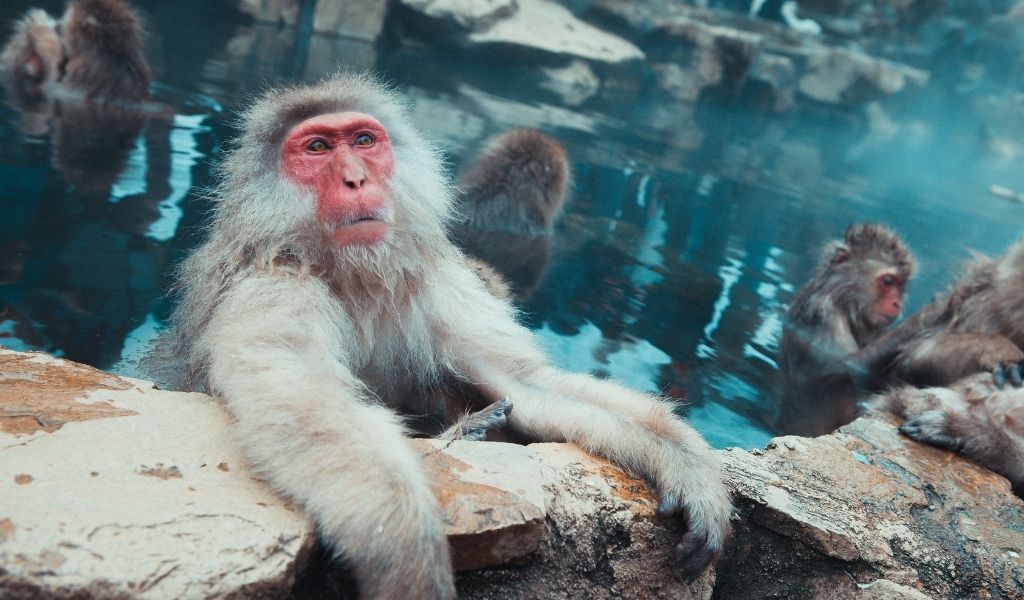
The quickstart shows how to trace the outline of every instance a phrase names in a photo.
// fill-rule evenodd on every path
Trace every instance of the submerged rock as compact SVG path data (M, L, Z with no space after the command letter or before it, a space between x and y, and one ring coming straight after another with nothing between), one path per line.
M479 599L528 598L833 598L1024 597L1024 502L1010 493L1008 481L954 454L915 443L899 435L893 417L870 415L827 437L777 437L765 451L724 450L726 480L735 497L734 535L720 564L690 585L679 579L673 568L672 549L682 534L679 524L656 518L656 499L643 482L571 445L417 441L441 505L458 574L459 597ZM0 350L0 598L47 597L320 597L328 584L317 583L317 569L326 568L311 525L300 512L253 477L232 442L229 420L218 402L206 395L159 391L148 384L43 355ZM351 594L351 582L327 590L335 595Z

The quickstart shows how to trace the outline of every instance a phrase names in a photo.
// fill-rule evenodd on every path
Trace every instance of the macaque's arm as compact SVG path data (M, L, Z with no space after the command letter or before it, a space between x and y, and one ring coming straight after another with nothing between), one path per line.
M320 526L321 534L356 572L363 598L395 598L411 589L422 589L425 597L454 598L447 543L437 504L420 465L420 457L409 445L395 413L379 404L345 365L346 357L357 350L341 346L353 339L326 286L319 280L277 275L273 278L253 276L235 285L217 308L200 344L208 359L209 388L224 401L235 420L235 437L241 441L247 458L264 478L301 504Z
M507 420L511 429L536 441L570 441L647 479L658 490L661 514L681 516L689 528L676 550L682 572L688 576L698 575L721 550L727 536L731 502L721 478L719 459L698 434L678 416L665 401L593 376L569 373L552 367L536 346L532 334L507 315L507 305L489 295L478 282L474 287L465 282L459 293L471 305L461 306L444 325L457 355L452 359L492 402L507 396L513 406Z

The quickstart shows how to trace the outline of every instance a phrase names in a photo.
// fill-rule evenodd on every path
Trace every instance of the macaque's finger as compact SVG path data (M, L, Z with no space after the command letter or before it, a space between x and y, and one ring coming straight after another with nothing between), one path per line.
M682 521L688 530L674 549L673 557L676 562L681 576L688 581L692 581L704 571L710 563L720 555L722 550L721 542L713 540L711 532L701 518L694 518L694 511L679 499L667 495L660 502L656 513L661 517ZM723 536L715 536L715 540L721 540Z
M1021 365L1016 363L1008 366L1009 375L1009 379L1014 388L1019 388L1024 385L1024 381L1022 381Z
M1004 369L1002 365L997 365L993 371L993 378L995 385L1000 389L1004 389L1006 382L1006 374Z

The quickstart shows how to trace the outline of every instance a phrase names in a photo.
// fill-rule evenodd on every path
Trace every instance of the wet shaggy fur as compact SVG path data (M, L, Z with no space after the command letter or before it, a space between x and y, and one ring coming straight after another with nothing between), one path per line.
M415 130L397 94L367 75L342 74L315 85L268 90L242 114L238 144L225 158L206 241L182 264L179 276L180 303L173 318L183 359L189 366L193 385L221 398L235 419L234 433L251 463L266 479L298 502L314 518L324 539L354 571L363 598L452 598L455 594L447 544L438 506L400 415L445 414L448 389L469 385L491 406L449 431L473 433L496 424L528 440L573 442L647 478L659 493L664 514L684 520L688 530L676 548L681 575L694 576L719 554L727 534L731 502L720 479L718 459L696 432L677 417L665 401L588 375L566 373L552 367L507 300L494 295L446 235L455 198L437 151ZM333 226L316 220L316 196L279 175L280 143L292 126L315 115L350 111L369 113L387 129L396 168L387 186L386 238L371 246L336 246L329 242Z
M1008 478L1017 494L1024 495L1024 389L999 389L993 383L990 374L981 373L958 381L946 388L941 387L925 388L903 387L879 396L871 402L873 408L889 411L907 419L900 430L913 439L961 453L982 465Z
M16 90L18 94L24 96L23 100L43 96L48 85L59 77L63 51L60 39L56 29L56 22L43 9L31 9L14 24L12 33L0 53L0 76L5 79L5 87Z
M492 266L508 284L514 299L523 302L543 279L549 260L553 230L565 203L570 185L570 167L565 150L556 140L534 129L514 129L497 135L489 140L480 155L460 176L459 221L452 233L453 240L470 255Z
M914 258L899 237L887 227L876 224L861 224L848 227L843 239L832 242L823 250L821 261L814 278L798 291L787 312L779 357L784 389L778 425L783 432L810 435L826 433L854 418L859 411L857 402L871 385L875 370L895 349L894 343L877 344L887 326L874 317L877 299L876 277L883 272L890 272L898 276L904 286L913 274Z
M121 0L76 0L70 3L62 19L62 27L67 58L62 83L82 92L87 100L108 101L139 101L148 99L150 75L148 64L143 53L143 33L139 20L130 6Z
M1024 237L998 258L979 257L969 264L964 275L951 289L916 313L901 326L914 336L902 346L892 369L892 378L918 385L945 385L979 371L997 372L1007 369L1019 371L1024 354L1021 350L1024 345Z

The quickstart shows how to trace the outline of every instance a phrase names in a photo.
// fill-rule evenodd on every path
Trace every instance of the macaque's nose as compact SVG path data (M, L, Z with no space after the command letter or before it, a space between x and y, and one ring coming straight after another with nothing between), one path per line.
M358 190L362 188L367 178L367 171L364 164L356 157L348 156L342 157L341 168L341 176L345 187L351 190Z
M346 187L353 190L357 190L362 187L366 179L365 172L361 169L347 169L343 174L343 182Z

